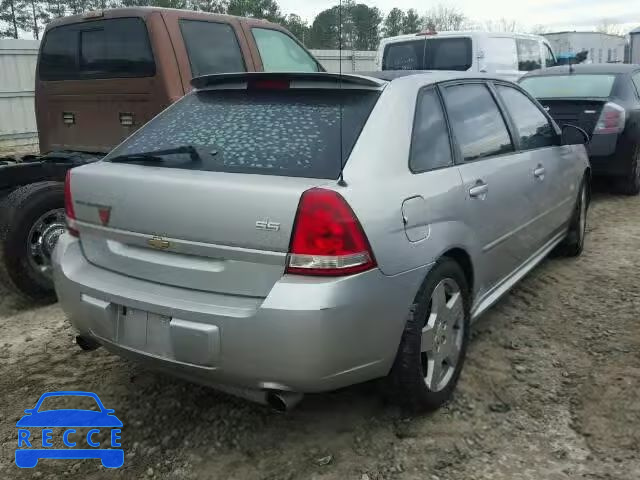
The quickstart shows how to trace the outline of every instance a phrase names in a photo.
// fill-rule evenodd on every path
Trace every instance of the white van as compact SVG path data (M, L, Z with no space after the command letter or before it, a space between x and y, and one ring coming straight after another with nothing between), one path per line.
M382 39L378 51L376 60L377 70L451 70L485 72L515 80L528 71L555 66L556 59L549 42L542 36L527 34L474 31L462 32L423 32L416 34L404 35Z

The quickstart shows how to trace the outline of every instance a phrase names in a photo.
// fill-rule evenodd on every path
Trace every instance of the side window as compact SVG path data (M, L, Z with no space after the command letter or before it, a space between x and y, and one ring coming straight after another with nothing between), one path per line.
M632 79L637 91L639 97L640 95L640 72L636 72L633 76Z
M544 46L545 58L545 66L547 67L551 67L555 66L556 62L556 60L551 49L548 44L543 44Z
M98 79L117 78L146 77L155 75L155 63L148 37L147 26L141 18L116 18L71 24L55 27L48 31L43 40L39 63L39 76L43 80Z
M517 70L517 56L516 43L514 38L502 37L491 37L486 39L485 58L485 64L488 71L513 71Z
M422 90L418 97L411 144L411 152L409 165L412 172L417 173L452 165L452 156L448 131L441 104L435 89Z
M290 37L286 34L277 30L258 28L252 28L252 32L256 42L262 60L264 72L271 72L276 71L285 72L318 72L318 65L314 58Z
M537 149L552 146L557 144L557 136L554 129L547 118L531 100L521 92L514 88L498 85L497 89L507 108L510 113L517 129L520 140L521 148L524 150Z
M540 46L538 40L516 39L518 58L518 71L530 71L540 69L542 64Z
M445 88L445 99L451 125L465 161L469 161L513 151L513 147L507 127L495 101L487 87L481 84L469 84L467 85L459 85Z
M246 72L244 61L234 30L229 24L194 20L183 20L179 23L189 58L193 77L209 74L237 72Z

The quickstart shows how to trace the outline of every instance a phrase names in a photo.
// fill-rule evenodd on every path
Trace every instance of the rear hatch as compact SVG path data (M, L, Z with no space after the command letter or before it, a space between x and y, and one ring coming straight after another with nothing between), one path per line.
M418 34L415 39L389 43L384 48L382 62L382 70L448 70L465 71L471 68L473 61L472 38L467 36L438 36Z
M284 271L294 220L301 194L314 186L334 184L340 173L343 158L347 158L379 95L377 90L340 90L333 88L282 89L283 82L268 80L261 88L219 89L198 91L188 95L157 117L108 155L104 161L72 170L71 189L83 253L95 265L133 277L160 283L207 291L265 297ZM149 159L138 155L153 151L159 152ZM188 147L180 153L168 153L177 147Z
M107 152L154 116L168 101L157 97L159 85L156 75L156 67L144 19L137 17L87 19L76 23L64 24L48 29L43 39L38 63L37 102L38 126L41 137L41 149L45 152L56 150L69 150L93 152Z

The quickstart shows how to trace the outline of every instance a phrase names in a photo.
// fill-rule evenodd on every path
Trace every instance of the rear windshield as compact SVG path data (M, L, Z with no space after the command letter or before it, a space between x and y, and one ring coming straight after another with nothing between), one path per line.
M472 64L472 50L471 39L467 37L457 37L453 38L427 38L389 44L384 48L382 70L453 70L464 71L469 69Z
M106 157L107 161L117 156L189 146L197 146L202 161L190 161L188 153L163 156L163 162L134 161L130 163L148 164L161 167L240 173L335 179L339 175L342 159L347 159L378 97L378 92L346 90L291 90L287 91L259 91L249 90L201 91L186 96L133 135Z
M113 19L89 21L56 27L48 31L44 38L39 61L39 75L42 80L63 80L104 78L145 77L155 75L155 65L149 42L146 26L141 18L119 18Z
M589 97L606 98L610 96L615 79L615 75L609 75L595 74L591 75L581 74L538 76L525 78L520 81L521 86L527 90L531 95L537 98L585 98Z

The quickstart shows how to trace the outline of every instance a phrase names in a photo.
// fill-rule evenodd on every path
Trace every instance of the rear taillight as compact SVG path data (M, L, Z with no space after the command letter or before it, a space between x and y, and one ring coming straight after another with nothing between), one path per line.
M626 113L624 108L617 104L609 102L604 105L601 113L593 133L596 134L606 134L619 133L624 130L626 121Z
M376 263L368 241L358 220L347 202L335 191L315 188L304 192L301 198L294 225L286 273L319 276L342 276L361 272L375 267Z
M67 226L68 232L73 236L79 237L79 233L76 227L76 219L72 196L71 191L71 169L66 174L64 189L65 205L65 210Z

